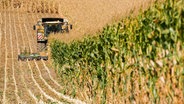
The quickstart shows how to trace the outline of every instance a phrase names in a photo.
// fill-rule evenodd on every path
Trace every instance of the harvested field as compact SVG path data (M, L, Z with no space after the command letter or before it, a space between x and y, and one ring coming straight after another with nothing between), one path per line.
M21 62L17 60L17 56L22 50L27 49L32 52L36 52L36 42L35 31L33 31L32 27L36 22L40 18L48 16L48 15L54 17L59 14L55 13L30 13L23 11L18 8L13 8L11 7L7 9L1 9L0 12L0 48L0 53L1 57L0 58L1 62L0 67L1 72L0 75L1 76L0 83L0 103L5 104L27 103L29 104L45 102L46 103L56 102L59 103L65 103L69 102L70 103L74 102L75 103L80 101L71 98L60 93L60 91L62 88L58 81L55 73L49 62L42 61L38 62L35 61L31 62Z
M0 103L5 104L9 104L24 103L28 104L39 103L49 103L53 102L62 103L84 103L81 101L64 95L60 92L62 89L62 83L58 79L54 69L51 64L50 60L46 62L42 60L38 62L36 61L29 62L29 61L23 62L17 61L17 56L22 50L27 49L32 52L36 52L36 38L35 31L33 31L32 27L36 22L39 18L46 17L66 17L73 25L74 29L68 34L58 35L54 36L55 38L59 38L64 41L70 41L74 39L78 39L82 38L86 34L91 34L97 32L103 28L107 24L117 20L121 19L122 16L127 16L130 10L134 8L138 9L143 4L143 8L147 7L151 0L141 0L137 1L129 0L103 0L99 1L95 0L90 1L82 0L55 0L55 2L48 0L34 0L30 1L24 0L1 0L0 3Z

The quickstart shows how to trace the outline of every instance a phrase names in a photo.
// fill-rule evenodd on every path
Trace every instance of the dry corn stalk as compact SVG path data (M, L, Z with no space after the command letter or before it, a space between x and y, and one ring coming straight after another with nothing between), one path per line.
M10 10L17 9L22 12L35 13L59 13L59 3L55 2L57 1L47 0L37 0L33 1L21 0L3 0L1 1L0 2L0 6L1 4L0 10L8 10L8 9Z

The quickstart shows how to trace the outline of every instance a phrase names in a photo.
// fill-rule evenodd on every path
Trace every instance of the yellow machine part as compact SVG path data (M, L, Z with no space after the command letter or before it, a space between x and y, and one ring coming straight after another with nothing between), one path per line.
M43 33L44 33L44 27L41 25L37 25L36 28L38 31L38 32Z
M38 31L37 29L38 33L44 33L44 29L38 29Z

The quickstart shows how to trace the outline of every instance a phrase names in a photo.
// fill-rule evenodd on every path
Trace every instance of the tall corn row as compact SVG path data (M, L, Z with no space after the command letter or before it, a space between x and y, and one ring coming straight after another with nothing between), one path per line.
M1 0L0 2L1 8L1 10L14 9L18 9L22 12L35 13L59 13L59 5L56 1L46 0L37 0L33 1L19 0Z
M59 8L58 7L59 4L55 2L47 0L39 0L41 1L37 1L29 3L29 4L28 8L29 6L28 12L37 13L58 13Z
M1 10L7 10L18 9L22 8L24 4L22 3L25 3L21 0L1 0L0 2L1 8L0 6Z
M75 41L69 44L66 44L56 40L52 42L51 47L52 57L57 68L58 75L60 75L65 88L62 92L75 96L83 98L92 102L93 103L155 103L180 103L184 102L184 36L184 7L183 9L184 1L182 0L166 0L163 4L157 2L145 12L141 12L137 17L128 17L117 24L105 27L98 37L88 37L81 41Z
M11 0L2 0L0 1L1 9L7 9L7 7L11 7Z

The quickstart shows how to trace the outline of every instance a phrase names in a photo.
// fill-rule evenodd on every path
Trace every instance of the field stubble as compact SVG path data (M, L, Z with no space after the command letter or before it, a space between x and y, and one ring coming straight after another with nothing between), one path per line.
M35 52L36 50L36 46L35 44L36 42L34 34L36 33L32 29L33 24L35 24L38 18L41 18L36 16L38 15L44 17L44 15L50 15L48 14L38 14L24 13L20 11L18 10L20 9L13 9L9 8L8 10L1 10L0 15L1 19L0 20L3 20L1 26L2 27L0 33L2 33L0 37L2 41L1 40L0 45L1 49L0 54L3 57L0 57L1 61L0 69L1 71L0 77L1 75L0 84L1 88L0 89L0 93L1 103L29 103L48 102L59 102L57 103L72 101L72 102L76 102L75 100L70 98L70 97L63 95L58 91L55 91L60 89L61 87L53 77L52 75L55 75L54 70L51 70L49 66L48 68L47 62L41 61L43 62L18 62L17 59L17 55L25 49L30 50L30 52ZM30 21L31 19L32 17L34 21ZM45 72L44 77L42 72ZM57 15L49 14L51 15L55 16ZM56 90L53 89L56 88ZM53 85L55 84L56 86Z
M22 63L15 61L16 65L15 63L15 77L17 81L17 88L18 92L17 90L18 95L21 100L21 103L25 102L30 103L36 102L36 100L32 98L31 99L32 95L31 93L30 95L29 89L28 91L27 84L25 82L25 78L24 80L23 76L24 75L23 70L26 68L22 68ZM17 12L15 13L14 13L12 17L13 17L13 21L14 23L13 27L15 28L13 28L15 35L12 35L16 38L14 39L15 43L13 47L15 48L16 46L16 50L15 54L16 54L20 53L20 49L21 47L19 46L23 46L22 39L22 37L17 34L22 32L20 32L20 28L16 28L19 27L19 23L17 26L17 22L18 18L17 19L18 12ZM19 20L18 23L20 22Z

